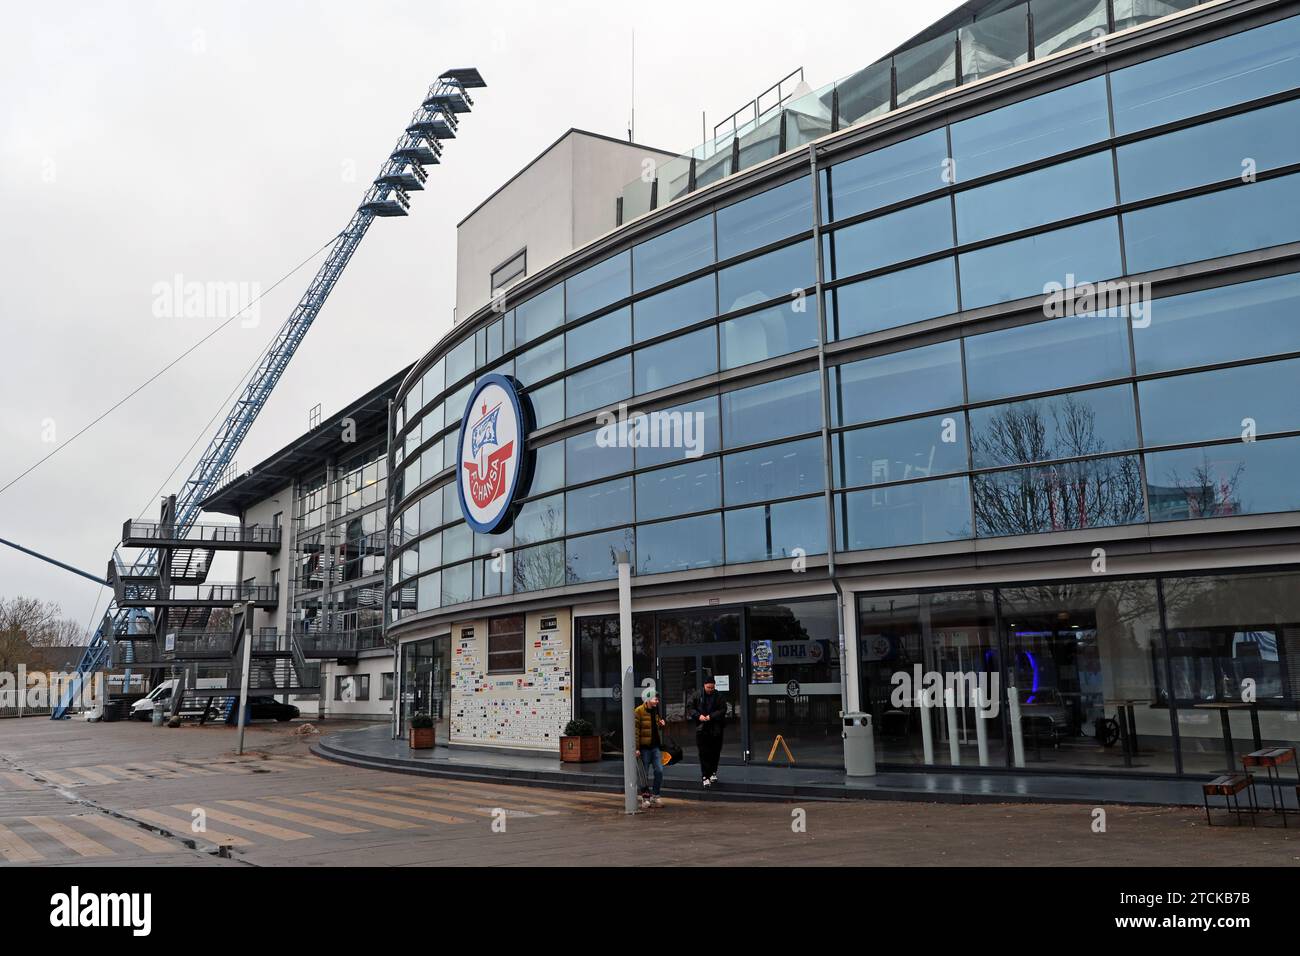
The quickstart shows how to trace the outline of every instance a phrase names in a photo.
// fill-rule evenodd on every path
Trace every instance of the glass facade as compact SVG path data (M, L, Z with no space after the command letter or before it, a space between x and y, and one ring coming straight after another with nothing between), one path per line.
M1100 56L1078 74L1011 80L986 109L916 110L879 137L822 141L813 175L778 163L766 175L609 236L588 259L529 278L506 314L470 318L418 366L391 437L392 619L453 614L474 601L606 593L624 549L640 581L784 572L796 561L819 571L832 547L841 563L1020 551L1215 533L1246 527L1241 518L1281 528L1300 511L1300 415L1293 397L1300 364L1300 278L1292 258L1300 224L1300 16L1217 36L1190 33L1112 64ZM1176 625L1169 581L1158 576L1139 582L918 591L859 608L859 675L893 763L914 763L927 735L939 754L976 745L971 714L931 715L930 736L915 713L888 709L890 668L960 669L1026 692L985 724L990 760L1008 766L1021 746L1069 766L1110 768L1119 752L1103 742L1121 719L1139 747L1129 762L1159 773L1194 763L1180 727L1200 727L1193 681L1170 662L1217 627L1210 612ZM1013 5L899 56L884 74L868 69L835 88L835 110L850 123L885 110L1090 41L1099 28L1132 26L1191 5L1066 0ZM492 371L515 375L536 411L535 476L511 530L486 538L465 526L455 492L455 438L473 382ZM617 623L576 620L582 709L613 733L608 654L616 654ZM727 624L726 654L748 662L756 632L825 633L819 614L749 609ZM796 720L823 734L822 701L795 709L747 683L736 701L751 736ZM665 674L663 614L638 622L644 668L685 687L718 661L680 660ZM1050 307L1049 291L1085 285L1142 292L1118 304L1094 298L1065 314ZM1218 674L1237 653L1280 654L1235 633L1200 672ZM839 662L825 652L814 667L786 680L838 687ZM1279 622L1241 622L1243 632L1289 630Z

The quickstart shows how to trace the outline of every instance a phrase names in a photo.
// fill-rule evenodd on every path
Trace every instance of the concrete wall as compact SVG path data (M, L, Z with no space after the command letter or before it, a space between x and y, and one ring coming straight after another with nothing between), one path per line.
M257 584L270 585L273 570L279 570L279 602L274 611L258 609L253 626L259 631L263 628L273 627L280 632L285 631L290 599L289 581L292 570L290 542L290 526L292 514L292 485L286 484L279 492L249 507L242 518L245 527L256 525L269 528L273 523L273 516L281 511L282 544L279 551L271 554L250 551L243 554L243 566L239 582L253 578Z
M487 674L487 620L466 621L452 625L452 658L450 743L552 752L558 754L558 739L573 713L573 662L570 613L567 608L525 614L524 672L515 674Z
M457 270L456 321L462 321L490 302L490 273L521 250L527 248L527 275L531 275L616 227L615 202L626 184L642 175L642 162L648 157L665 159L674 155L572 129L468 216L457 228Z

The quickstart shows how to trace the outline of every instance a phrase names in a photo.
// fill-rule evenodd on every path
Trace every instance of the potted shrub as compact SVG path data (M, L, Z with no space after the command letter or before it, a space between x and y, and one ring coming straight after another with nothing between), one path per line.
M591 762L601 760L601 742L590 721L583 719L569 720L560 739L561 762Z
M420 712L412 716L409 723L409 745L411 749L432 749L435 745L435 731L433 718L428 713Z

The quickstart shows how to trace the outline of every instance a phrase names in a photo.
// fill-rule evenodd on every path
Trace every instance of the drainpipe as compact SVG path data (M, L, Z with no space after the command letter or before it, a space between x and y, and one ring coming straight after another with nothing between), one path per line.
M852 656L846 640L846 609L844 592L837 575L834 497L833 491L832 438L830 431L830 394L828 385L826 356L827 328L823 290L824 263L822 237L820 185L815 144L809 146L810 177L812 189L813 233L816 267L815 284L818 336L818 363L821 404L821 431L824 461L824 491L827 543L827 574L836 594L838 626L838 647L841 675L841 712L853 711L858 697L855 686L850 694L851 678L856 678L856 632L854 636Z

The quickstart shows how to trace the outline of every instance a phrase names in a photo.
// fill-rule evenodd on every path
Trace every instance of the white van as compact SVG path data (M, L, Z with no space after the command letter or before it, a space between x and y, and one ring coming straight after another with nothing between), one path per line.
M162 682L146 695L132 704L130 715L131 719L148 720L152 718L155 703L163 703L170 710L171 697L177 684L177 679L169 679ZM221 688L224 684L223 680L210 678L199 678L197 684L199 689Z

